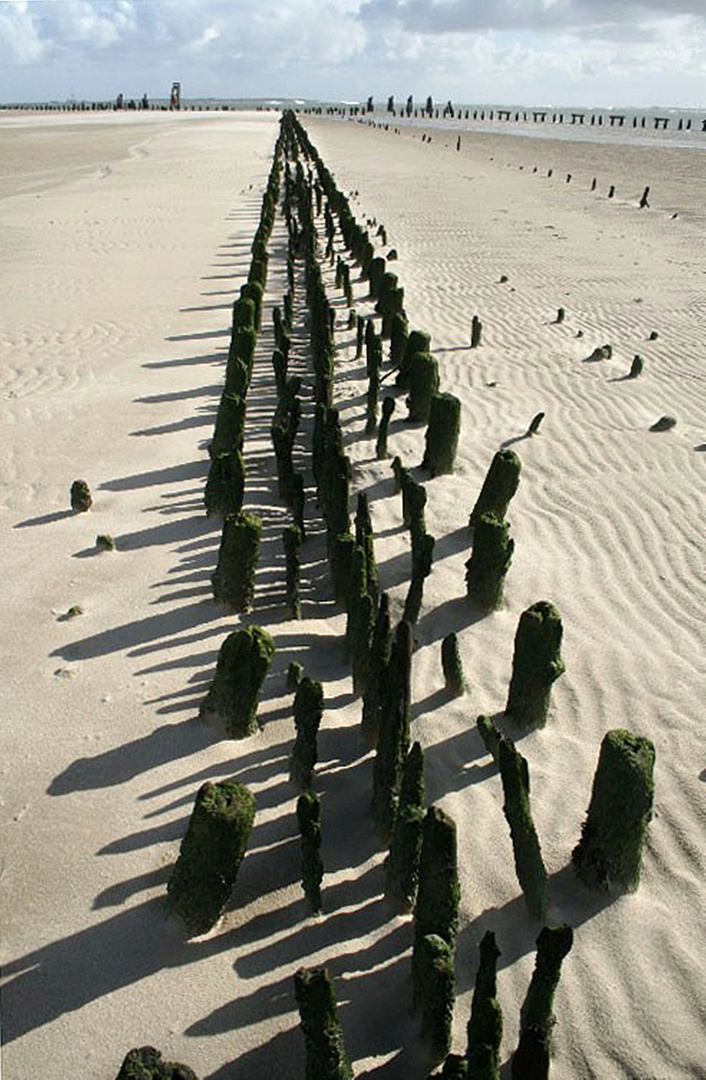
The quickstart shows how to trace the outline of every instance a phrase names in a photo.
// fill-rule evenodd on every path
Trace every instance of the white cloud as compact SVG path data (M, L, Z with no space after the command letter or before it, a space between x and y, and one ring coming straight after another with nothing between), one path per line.
M187 96L257 97L290 96L342 99L432 94L464 101L542 99L545 92L565 100L617 100L638 104L646 96L663 104L697 102L706 65L706 0L279 0L150 0L65 0L61 3L0 0L0 100L12 99L20 82L29 98L53 97L80 80L82 96L113 97L119 88L134 93L147 87L151 96L165 96L173 78L181 79Z

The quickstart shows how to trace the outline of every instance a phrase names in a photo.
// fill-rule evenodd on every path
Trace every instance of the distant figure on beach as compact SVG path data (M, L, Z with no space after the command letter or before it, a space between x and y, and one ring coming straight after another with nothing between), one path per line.
M142 95L141 104L141 108L146 110L149 109L149 105L148 96L146 92Z
M122 110L124 106L124 95L122 92L117 95L115 108L118 110Z

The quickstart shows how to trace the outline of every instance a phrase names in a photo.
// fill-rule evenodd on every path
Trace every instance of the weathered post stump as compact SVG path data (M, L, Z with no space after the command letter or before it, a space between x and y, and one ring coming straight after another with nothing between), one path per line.
M571 949L573 942L573 932L571 926L563 925L556 927L544 927L537 938L537 953L534 971L520 1015L520 1037L518 1047L512 1059L511 1074L513 1080L547 1080L549 1073L552 1031L556 1021L553 1012L553 1000L560 976L562 961Z
M373 791L372 804L373 816L383 841L389 843L398 803L405 760L409 749L409 737L411 690L411 671L413 644L412 626L403 619L397 626L385 683L382 688L382 700L377 748L373 772Z
M317 760L317 735L323 715L324 697L322 683L305 675L298 685L294 700L294 718L296 734L290 765L290 780L300 791L310 788L313 770Z
M217 783L206 782L199 791L186 834L182 842L179 857L168 885L168 906L184 923L190 936L200 935L210 930L223 913L233 888L239 868L242 862L255 815L255 799L247 788L232 779Z
M70 493L70 498L72 511L76 513L87 512L91 508L93 500L88 483L84 480L74 480L71 486Z
M130 1050L124 1060L116 1080L198 1080L196 1074L187 1066L177 1063L163 1060L161 1052L152 1047L147 1046Z
M461 401L451 393L439 393L432 397L429 410L429 421L425 437L425 450L421 467L429 470L433 477L453 472L460 431L461 411Z
M376 444L376 460L382 460L388 457L388 436L390 419L395 407L395 399L390 396L385 396L382 402L382 413L378 428Z
M466 575L467 595L484 613L494 611L502 604L504 580L510 565L514 548L514 542L510 536L508 523L491 513L482 513L479 518L475 527L473 547L471 557L466 563Z
M594 777L591 800L579 843L572 853L572 860L578 876L589 887L603 891L635 891L639 885L644 840L652 812L654 789L653 777L655 753L652 741L617 728L607 733L602 742L597 769Z
M320 851L321 841L320 801L318 796L310 791L305 791L299 796L296 809L300 835L302 878L302 887L313 912L318 914L321 910L321 883L323 876L323 864Z
M412 910L416 901L424 821L424 755L420 744L415 741L407 757L404 768L398 807L393 829L389 854L385 862L385 895L399 913L406 913Z
M495 453L477 500L469 518L469 527L474 528L482 513L489 512L494 514L499 518L504 518L511 500L518 489L522 467L520 459L516 453L509 449L503 449Z
M439 384L438 365L435 358L427 353L415 353L412 357L409 367L409 375L408 420L414 422L428 422L432 398L438 392Z
M213 594L215 599L225 603L236 612L247 612L250 608L254 597L255 583L255 572L259 556L261 528L261 518L253 513L241 512L227 517L224 521L216 571L211 576Z
M301 615L300 594L300 551L302 539L300 529L293 524L288 526L283 530L282 537L285 554L286 574L286 605L292 619L299 619Z
M211 460L204 498L207 516L218 514L224 517L240 513L243 504L245 477L245 465L244 458L240 450L235 449L230 452L216 452Z
M392 640L389 610L389 596L384 592L380 594L377 614L370 647L368 672L363 699L361 726L362 737L372 748L377 745L380 721L380 713L388 667L392 650Z
M266 630L256 626L251 626L228 634L219 651L214 679L207 695L200 707L199 715L206 722L218 722L222 724L231 738L244 738L258 731L257 708L261 688L275 653L275 642Z
M465 691L465 682L456 633L451 633L442 640L441 657L446 690L452 697L461 697Z
M499 1057L503 1026L502 1013L497 996L497 983L496 978L497 960L500 955L493 932L489 931L484 934L479 946L480 959L476 977L470 1017L467 1027L468 1055L469 1067L472 1061L475 1067L480 1066L484 1057L492 1071L478 1075L499 1076ZM489 1055L478 1054L481 1047L490 1051Z
M545 917L547 902L547 876L542 857L540 845L532 818L530 806L530 781L526 759L518 752L510 739L502 737L498 746L498 759L504 794L503 809L510 828L516 872L529 914L540 921Z
M554 606L546 601L538 601L524 611L520 617L515 637L512 673L505 712L510 714L520 729L544 726L548 712L552 685L565 670L565 664L560 654L563 629L560 614Z
M295 992L306 1049L305 1077L309 1080L353 1080L353 1071L345 1050L342 1028L337 1016L336 999L330 975L326 968L300 968L294 975Z

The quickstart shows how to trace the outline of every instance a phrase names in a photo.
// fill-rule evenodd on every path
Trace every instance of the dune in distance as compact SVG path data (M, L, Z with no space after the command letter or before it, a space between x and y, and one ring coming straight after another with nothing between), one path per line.
M371 813L375 752L361 736L362 704L345 650L346 611L335 590L312 463L316 387L302 253L295 260L288 374L302 380L293 462L305 479L299 620L287 606L282 532L293 517L278 480L271 428L278 402L273 314L289 288L283 179L271 236L262 314L244 411L245 508L263 521L252 608L235 613L212 597L223 522L204 511L209 452L226 373L235 302L248 275L279 126L278 112L0 115L2 507L5 538L2 1064L6 1080L35 1075L113 1080L129 1048L151 1045L207 1080L302 1078L306 1065L293 979L298 968L326 966L333 979L346 1049L356 1077L422 1080L437 1067L412 1012L413 916L396 912L384 895L386 853ZM304 129L403 294L409 329L427 334L440 389L460 401L460 433L452 471L433 476L423 466L427 422L408 420L407 388L398 386L385 337L375 425L371 425L366 351L357 349L355 317L373 318L376 302L337 225L327 256L326 201L313 209L322 285L335 314L332 392L350 472L350 522L360 492L368 498L378 576L395 627L408 604L413 552L391 463L395 456L426 492L425 523L435 545L413 632L410 738L424 749L425 800L455 821L460 889L451 1052L465 1055L480 942L489 930L497 941L497 998L504 1014L499 1074L509 1079L541 928L568 924L574 933L554 999L551 1075L555 1080L697 1080L704 1062L704 761L699 726L703 687L705 386L705 149L462 133L437 125L400 128L298 114ZM581 883L572 867L604 735L624 728L655 746L654 797L637 890L604 894ZM256 797L254 825L227 909L210 931L192 938L166 908L167 888L200 786L233 778ZM322 913L313 915L302 890L296 786L289 779L295 728L287 671L293 660L324 687L312 788L321 804ZM521 479L506 513L514 546L498 610L484 612L467 597L466 568L476 537L468 522L492 460L501 448L521 459ZM270 633L276 650L260 694L258 732L238 741L198 717L227 634L254 624ZM553 682L546 725L524 730L505 712L518 619L539 600L561 612L563 673ZM529 914L516 874L499 770L475 726L478 715L489 716L528 762L532 814L546 872L546 918ZM466 685L458 697L445 691L441 641L455 633ZM385 457L375 451L383 397L394 398ZM80 478L91 488L91 510L73 512L69 489ZM473 316L483 331L471 349Z

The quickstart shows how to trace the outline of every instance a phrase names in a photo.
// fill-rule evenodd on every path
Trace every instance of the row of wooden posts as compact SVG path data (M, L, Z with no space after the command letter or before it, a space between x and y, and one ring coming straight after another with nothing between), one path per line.
M431 571L434 542L424 524L425 489L397 457L392 464L411 540L413 569L403 617L392 631L387 593L379 591L371 520L365 492L358 494L354 528L349 513L351 471L334 402L335 365L334 318L321 271L317 222L323 222L328 260L333 264L337 242L360 268L383 324L379 335L372 319L349 318L368 377L366 432L375 433L378 459L387 456L387 430L395 399L388 395L378 424L377 405L385 338L398 385L408 391L409 420L427 422L423 467L433 475L452 471L460 427L460 401L439 391L439 373L427 333L408 329L402 290L292 112L284 114L254 244L250 272L236 305L224 388L215 424L205 501L208 512L224 516L218 564L213 576L214 597L245 613L252 604L261 525L258 515L243 511L245 404L252 371L268 264L267 245L280 201L288 232L288 292L274 312L275 346L273 362L277 404L271 428L280 490L293 516L283 535L290 616L299 616L299 548L304 538L304 477L294 466L293 451L301 413L301 377L287 373L297 276L303 262L315 401L312 465L336 596L347 609L346 642L355 692L362 696L362 735L374 749L372 813L382 841L390 848L385 867L385 893L399 911L414 911L413 1004L432 1061L445 1061L444 1076L498 1078L502 1018L495 985L496 944L492 933L483 938L465 1056L449 1054L454 998L454 956L459 904L455 823L439 806L424 808L424 756L420 743L409 744L413 629L421 607L423 582ZM597 888L635 888L639 878L642 843L651 807L654 752L648 742L618 730L604 740L587 820L573 858L581 879ZM202 786L168 889L169 905L193 935L209 930L224 911L245 851L255 812L254 796L234 780ZM513 548L505 513L519 483L521 467L517 455L507 449L496 454L470 518L474 544L465 575L468 598L484 612L498 608ZM289 778L300 793L297 806L302 852L302 887L313 911L321 910L321 806L311 784L317 759L316 737L324 712L323 687L296 662L289 666L288 687L294 694L295 736ZM274 656L275 642L263 628L251 625L229 634L220 650L214 680L200 710L203 718L222 722L231 737L242 738L256 731L259 691ZM541 601L524 612L518 624L507 710L522 730L545 723L553 682L562 674L560 614L552 605ZM519 881L530 913L541 923L547 914L547 879L530 811L528 763L488 718L478 718L479 733L500 770ZM553 999L561 963L572 944L571 927L544 927L537 940L537 965L522 1012L520 1043L513 1058L514 1079L548 1075ZM352 1076L335 1013L335 995L326 969L302 969L295 975L295 991L307 1044L307 1075ZM442 644L442 664L448 693L464 693L464 678L455 634ZM625 796L626 777L633 777L632 817L616 838L615 795ZM348 262L338 258L336 280L350 307L353 297ZM472 343L480 346L479 322Z

